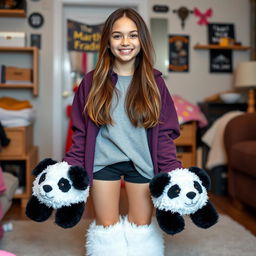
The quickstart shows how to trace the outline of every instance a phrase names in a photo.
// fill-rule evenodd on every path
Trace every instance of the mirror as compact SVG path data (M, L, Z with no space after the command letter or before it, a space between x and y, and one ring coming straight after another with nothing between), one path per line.
M161 71L162 73L165 78L168 74L168 68L169 60L168 55L169 57L168 50L168 20L163 18L151 18L150 21L150 27L151 35L155 51L156 56L155 63L155 68Z

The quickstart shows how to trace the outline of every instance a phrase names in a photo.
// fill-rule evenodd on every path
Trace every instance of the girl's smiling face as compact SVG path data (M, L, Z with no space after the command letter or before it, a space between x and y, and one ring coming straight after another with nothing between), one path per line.
M134 64L136 56L140 52L141 46L136 25L132 20L125 16L122 16L124 17L117 19L113 25L112 31L110 37L110 48L112 53L115 57L115 63L116 65L121 64Z

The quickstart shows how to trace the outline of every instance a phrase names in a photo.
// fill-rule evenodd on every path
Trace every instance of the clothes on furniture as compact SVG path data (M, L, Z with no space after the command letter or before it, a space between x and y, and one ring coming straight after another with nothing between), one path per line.
M210 148L206 164L206 168L210 170L215 167L221 165L226 165L227 163L227 159L226 152L224 146L224 134L225 128L228 122L235 117L244 113L240 111L232 111L225 114L221 117L216 120L213 124L206 132L202 138L202 140L205 144L209 146Z

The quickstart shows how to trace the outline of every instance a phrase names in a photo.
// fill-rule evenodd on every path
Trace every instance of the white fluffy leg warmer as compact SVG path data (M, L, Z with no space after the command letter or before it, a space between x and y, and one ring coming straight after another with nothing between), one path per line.
M89 227L88 231L87 236L86 248L87 256L127 256L127 243L124 236L123 223L119 222L113 225L106 227L98 225L97 226L94 220Z
M127 256L164 256L164 242L162 234L158 226L154 221L149 225L145 225L139 226L133 223L129 222L127 217L125 217L124 222L124 227L125 235L127 242L128 246L127 250L128 250Z

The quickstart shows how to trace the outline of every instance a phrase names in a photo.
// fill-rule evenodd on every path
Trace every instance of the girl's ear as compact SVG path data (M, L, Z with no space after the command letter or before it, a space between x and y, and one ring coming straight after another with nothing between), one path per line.
M37 176L46 169L49 165L53 165L57 163L57 161L51 159L51 158L47 158L45 159L40 162L39 163L33 170L32 173L34 176Z
M170 183L171 177L167 174L169 173L161 173L159 174L158 174L150 181L149 188L152 196L157 197L161 196L163 192L165 187Z

